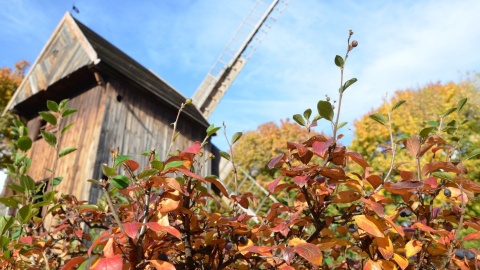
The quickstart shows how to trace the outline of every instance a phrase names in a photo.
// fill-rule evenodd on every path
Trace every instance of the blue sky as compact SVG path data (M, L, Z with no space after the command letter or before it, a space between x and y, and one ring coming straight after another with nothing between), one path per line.
M220 127L225 120L229 136L237 131L253 130L262 123L288 118L309 108L315 109L317 101L328 95L333 99L337 98L340 72L333 62L335 54L345 55L347 32L352 28L360 45L350 54L345 73L346 78L356 77L359 81L346 92L341 120L349 123L344 129L346 144L352 139L352 121L381 104L383 96L399 89L416 88L432 82L458 81L466 77L466 73L480 72L480 34L478 18L480 11L480 0L394 1L347 1L290 0L287 7L209 119L211 123ZM63 1L58 0L42 1L3 0L0 7L0 66L12 66L17 61L23 59L33 62L66 11L71 11L73 2L80 11L75 17L146 67L152 70L187 97L191 97L256 0L231 1L219 0L124 1L94 0ZM218 136L213 142L221 148L227 148L223 136ZM316 129L331 134L330 126L323 124Z

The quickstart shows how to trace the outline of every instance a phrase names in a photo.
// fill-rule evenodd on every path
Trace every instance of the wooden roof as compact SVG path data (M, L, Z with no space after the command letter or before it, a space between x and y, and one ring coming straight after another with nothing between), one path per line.
M49 96L47 92L59 84L63 85L76 73L84 73L86 69L96 69L108 74L119 75L123 78L127 78L131 82L149 94L153 94L160 102L167 105L173 109L179 109L181 104L187 99L163 80L76 19L67 12L55 30L7 106L6 110L16 109L21 113L21 108L33 102L42 102L40 97ZM201 125L208 126L208 122L194 105L185 107L184 113Z

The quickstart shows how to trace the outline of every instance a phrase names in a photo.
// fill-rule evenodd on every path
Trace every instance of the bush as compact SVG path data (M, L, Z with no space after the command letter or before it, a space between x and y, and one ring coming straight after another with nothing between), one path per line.
M473 268L478 258L478 250L470 247L480 239L480 218L465 213L466 204L480 192L480 185L466 178L463 161L480 154L479 150L461 154L457 141L447 142L442 137L442 128L428 130L404 139L393 139L390 116L403 102L390 105L386 116L377 113L370 118L389 128L391 160L388 171L374 172L362 156L337 143L341 139L339 119L343 94L357 79L343 80L344 66L349 54L358 43L350 40L353 32L349 32L346 56L335 56L335 63L340 69L341 83L336 114L329 98L318 102L318 114L311 119L312 109L292 118L307 130L319 120L331 121L333 137L316 135L301 143L288 143L283 153L273 158L267 167L277 169L282 175L266 186L272 194L285 191L293 196L290 204L276 203L256 222L238 206L247 207L255 200L251 193L229 195L217 177L197 174L205 161L202 150L209 137L220 129L214 126L208 127L206 139L162 160L153 152L147 152L150 161L145 168L125 154L112 152L113 164L101 166L106 179L88 180L102 187L105 196L94 206L68 195L57 195L54 186L35 185L35 181L27 174L30 162L25 153L31 146L26 128L17 121L14 129L18 136L16 143L20 152L14 155L14 163L9 166L9 173L18 183L9 186L18 193L0 201L18 210L15 216L0 217L2 267L6 269L42 268L47 269L191 269L396 269ZM56 125L75 110L66 108L67 100L60 103L48 102L49 111L40 115L49 123ZM399 150L408 152L416 168L411 171L400 171L399 176L392 177L392 171L396 168L395 155ZM212 211L212 201L220 208L215 196L208 193L205 185L214 184L232 203L232 210ZM72 147L56 149L56 135L44 133L44 137L57 151L57 159L76 150ZM42 210L58 222L50 228L44 228L41 218L36 216ZM446 115L460 111L467 100L461 100L455 107L447 111ZM358 164L358 171L347 170L347 162ZM242 138L237 132L231 140L231 145ZM222 152L235 164L234 155ZM422 159L427 152L432 153L430 160ZM458 130L459 121L453 128Z

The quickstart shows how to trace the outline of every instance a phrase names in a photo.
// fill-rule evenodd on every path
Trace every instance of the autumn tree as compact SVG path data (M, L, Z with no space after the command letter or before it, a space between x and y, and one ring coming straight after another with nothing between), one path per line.
M3 112L8 103L16 90L20 84L25 74L25 71L29 64L27 61L23 60L15 63L15 70L8 67L4 67L0 68L0 112L4 113ZM15 118L14 115L7 111L0 119L0 168L3 168L5 166L5 162L9 162L9 159L12 148L10 132L10 126L12 126L12 122Z

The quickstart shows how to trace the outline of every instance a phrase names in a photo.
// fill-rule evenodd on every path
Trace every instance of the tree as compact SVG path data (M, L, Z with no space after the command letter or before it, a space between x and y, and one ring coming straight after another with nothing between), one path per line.
M23 79L27 68L29 65L28 61L23 60L15 63L15 69L13 70L8 67L2 67L0 70L0 112L4 112L5 108ZM11 132L10 128L13 124L13 120L17 118L10 112L6 112L0 119L0 169L5 167L6 162L9 162L12 149L13 145L11 142Z
M308 139L310 135L316 135L319 133L313 132L309 135L304 128L293 122L288 119L280 120L280 126L273 122L264 123L255 130L246 132L234 147L233 152L235 156L235 162L242 168L247 171L252 172L258 181L262 182L269 181L273 178L275 171L268 168L267 165L271 158L280 154L286 146L287 142L302 142Z

